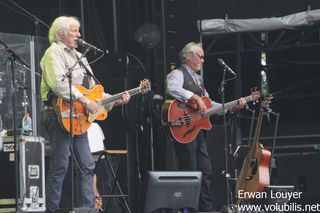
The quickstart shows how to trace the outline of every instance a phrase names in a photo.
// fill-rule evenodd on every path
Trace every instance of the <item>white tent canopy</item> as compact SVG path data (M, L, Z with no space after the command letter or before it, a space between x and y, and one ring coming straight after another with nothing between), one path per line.
M320 22L320 9L316 10L311 10L281 17L264 18L256 19L216 19L198 20L198 29L200 33L209 35L214 34L238 32L246 32L269 31L283 29L292 29L304 26L309 26Z

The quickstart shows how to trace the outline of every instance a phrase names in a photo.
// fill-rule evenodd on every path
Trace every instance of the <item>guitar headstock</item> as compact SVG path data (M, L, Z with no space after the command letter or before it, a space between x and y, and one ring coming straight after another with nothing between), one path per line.
M144 79L140 81L140 86L139 84L140 91L142 94L151 91L151 84L149 80L150 79Z
M272 95L267 95L269 96L265 96L263 101L261 103L261 109L262 109L268 112L269 111L269 107L272 99L273 99Z
M260 99L261 95L260 91L257 90L257 87L253 87L255 88L251 88L251 95L248 97L250 97L250 101L254 102L253 103L254 106L258 101L259 103L259 97Z
M251 98L253 102L257 101L261 96L261 95L260 91L257 91L256 88L255 89L251 91Z

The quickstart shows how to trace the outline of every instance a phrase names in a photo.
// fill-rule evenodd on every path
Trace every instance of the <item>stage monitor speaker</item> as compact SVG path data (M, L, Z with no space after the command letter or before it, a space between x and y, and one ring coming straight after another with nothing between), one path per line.
M267 195L266 198L261 199L261 200L264 205L274 205L278 204L283 205L289 202L290 200L289 196L284 196L284 194L291 193L294 191L294 186L288 186L282 185L284 186L276 185L270 185L266 186L264 191L265 191ZM279 194L280 192L282 196L275 196L275 194Z
M144 208L144 212L147 213L162 209L179 209L184 208L197 209L198 207L200 193L202 172L198 172L164 171L160 172L150 171L148 173L148 179L146 195Z

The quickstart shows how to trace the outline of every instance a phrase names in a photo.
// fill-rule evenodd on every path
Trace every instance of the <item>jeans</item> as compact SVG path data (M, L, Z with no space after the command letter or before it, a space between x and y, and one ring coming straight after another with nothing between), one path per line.
M75 160L74 164L77 170L76 179L76 207L81 207L94 208L93 173L95 166L95 164L91 154L87 136L87 132L81 135L75 135L73 138L72 146L71 145L68 133L61 128L59 124L56 116L53 110L42 111L43 120L43 124L47 128L49 140L51 146L50 165L48 173L46 189L46 206L47 210L52 211L58 208L60 203L62 191L63 182L67 172L71 147L73 150Z

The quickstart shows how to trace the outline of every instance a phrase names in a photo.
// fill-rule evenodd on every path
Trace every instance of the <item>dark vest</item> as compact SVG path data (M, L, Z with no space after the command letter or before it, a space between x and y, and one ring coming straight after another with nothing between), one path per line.
M194 79L189 73L182 65L181 67L177 68L181 71L182 71L184 78L183 88L192 92L200 96L203 96L204 94L204 92L198 85L195 81ZM204 86L202 81L202 79L200 83L204 89Z

